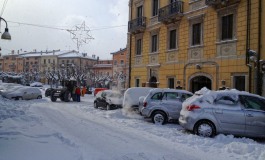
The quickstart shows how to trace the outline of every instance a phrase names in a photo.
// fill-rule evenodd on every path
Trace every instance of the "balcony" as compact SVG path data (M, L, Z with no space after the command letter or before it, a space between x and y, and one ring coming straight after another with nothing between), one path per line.
M128 31L133 34L135 34L139 33L144 32L144 31L146 27L146 17L139 17L139 18L132 20L128 22Z
M217 9L232 5L240 2L242 0L205 0L205 4L209 6L211 6Z
M181 1L178 1L174 2L166 6L159 9L158 20L159 21L165 23L172 23L181 19L183 15L183 2Z

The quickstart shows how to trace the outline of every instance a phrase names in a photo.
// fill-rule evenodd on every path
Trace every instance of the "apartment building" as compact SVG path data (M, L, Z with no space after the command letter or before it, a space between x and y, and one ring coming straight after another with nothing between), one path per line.
M126 88L125 82L126 84L127 69L128 67L126 61L127 63L127 48L123 48L118 51L111 53L113 62L112 67L113 65L112 72L113 78L113 82L112 86L117 88L118 89L122 89Z
M257 87L260 82L256 76L261 76L260 68L255 65L260 62L254 59L264 58L264 52L259 51L260 20L260 5L264 7L264 1L261 5L259 0L157 0L129 0L129 15L128 30L129 34L128 41L128 52L130 55L130 64L129 68L130 72L130 86L144 86L174 88L182 88L194 92L204 87L215 90L227 88L234 88L244 91L257 92Z

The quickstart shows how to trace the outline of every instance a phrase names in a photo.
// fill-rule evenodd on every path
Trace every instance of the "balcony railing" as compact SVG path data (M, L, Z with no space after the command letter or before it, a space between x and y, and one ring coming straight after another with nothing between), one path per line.
M216 8L220 8L234 4L239 2L242 0L205 0L205 4L209 6L212 6Z
M183 2L181 1L177 1L175 2L174 2L166 6L159 9L158 20L158 21L166 23L174 22L175 21L180 20L183 15Z
M139 17L139 18L132 20L128 22L128 31L131 33L139 33L144 31L146 27L146 17Z

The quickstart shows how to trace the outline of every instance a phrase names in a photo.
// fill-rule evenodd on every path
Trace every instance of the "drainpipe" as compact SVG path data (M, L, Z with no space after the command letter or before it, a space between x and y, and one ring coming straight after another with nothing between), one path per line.
M252 67L249 63L249 53L248 53L250 49L250 18L251 8L251 4L250 0L247 0L247 23L246 38L246 63L245 65L249 67L249 92L251 93L252 76Z
M130 41L129 50L129 77L128 84L129 82L128 87L129 89L131 86L131 62L132 56L131 52L132 48L131 50L132 44L132 36L130 32L130 36L129 43ZM130 3L130 20L132 20L132 8L133 0L131 0Z
M258 24L259 22L258 26L259 24L258 28L259 26L258 33L259 33L258 40L258 47L257 62L257 68L256 72L257 78L257 83L256 87L257 93L258 95L262 95L262 85L263 87L262 79L262 75L260 70L260 66L261 50L261 26L262 28L261 19L262 10L261 5L262 5L261 2L262 4L261 0L259 0L259 18L258 22L259 20Z

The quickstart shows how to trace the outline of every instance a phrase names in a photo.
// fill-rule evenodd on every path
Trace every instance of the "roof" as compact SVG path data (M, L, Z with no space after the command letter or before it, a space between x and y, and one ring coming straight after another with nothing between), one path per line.
M112 55L117 54L123 52L127 50L127 48L122 48L124 49L121 49L118 51L110 53L110 54L114 54Z
M58 55L58 58L80 58L89 59L96 60L98 59L88 56L87 57L87 53L80 53L76 51L73 50L73 51L68 52Z
M96 68L111 68L112 66L112 64L97 64L93 66Z
M4 55L7 56L11 56L28 57L37 57L54 56L58 56L58 58L83 58L95 60L97 59L86 55L88 54L86 53L79 53L78 51L72 50L68 51L70 50L59 51L61 50L54 50L50 51L41 51L27 52L19 54Z

